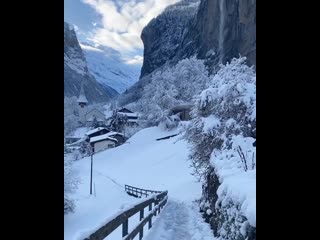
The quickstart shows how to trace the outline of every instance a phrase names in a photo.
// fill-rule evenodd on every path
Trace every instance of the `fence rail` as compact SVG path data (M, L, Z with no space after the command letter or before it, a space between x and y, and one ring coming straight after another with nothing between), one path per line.
M148 229L152 228L152 217L160 213L162 208L164 207L167 202L168 196L168 191L161 192L149 190L141 189L147 191L151 196L151 192L157 195L153 197L148 199L140 203L120 214L111 220L102 227L88 237L83 240L102 240L106 238L111 233L121 225L122 225L122 236L123 240L131 240L135 238L139 234L139 240L143 239L143 229L145 224L148 223ZM140 213L140 222L130 233L128 232L129 218L138 213ZM148 208L148 212L146 217L144 217L144 211L147 206ZM135 187L127 186L131 189L136 189Z
M135 197L140 198L144 195L146 197L151 196L149 195L161 193L161 191L148 190L139 188L133 186L125 185L125 190L130 196L134 196Z

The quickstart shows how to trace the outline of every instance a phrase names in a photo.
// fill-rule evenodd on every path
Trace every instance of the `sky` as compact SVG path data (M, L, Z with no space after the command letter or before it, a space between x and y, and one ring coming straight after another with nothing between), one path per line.
M69 23L74 25L76 30L79 41L92 43L113 48L121 53L127 63L134 64L142 64L143 58L143 44L140 38L142 29L147 25L149 21L160 14L166 7L179 1L180 0L64 0L64 20Z

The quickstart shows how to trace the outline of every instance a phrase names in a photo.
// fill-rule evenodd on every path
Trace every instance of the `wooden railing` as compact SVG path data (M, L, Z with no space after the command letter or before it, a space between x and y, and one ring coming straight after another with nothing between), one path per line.
M137 198L141 198L143 196L148 197L149 195L161 193L161 191L148 190L139 188L133 186L125 185L125 191L131 196L133 196Z
M131 240L135 238L139 234L139 240L143 239L143 230L144 226L148 221L148 229L152 228L152 217L160 213L162 208L164 207L167 202L168 196L168 190L157 194L143 202L140 203L120 214L106 224L88 237L83 240L102 240L106 238L111 233L121 225L122 225L122 240ZM140 222L130 233L128 232L129 218L138 213L140 211ZM148 213L146 217L144 215L144 209L148 206Z

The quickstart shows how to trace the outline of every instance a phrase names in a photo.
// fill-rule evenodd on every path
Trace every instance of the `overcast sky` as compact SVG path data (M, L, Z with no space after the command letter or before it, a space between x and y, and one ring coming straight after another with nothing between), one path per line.
M98 44L110 47L120 52L125 58L133 60L130 63L142 63L143 48L143 44L140 38L140 35L143 28L150 20L158 15L168 6L179 1L180 0L64 0L64 19L69 23L75 25L78 37L80 41L89 41Z

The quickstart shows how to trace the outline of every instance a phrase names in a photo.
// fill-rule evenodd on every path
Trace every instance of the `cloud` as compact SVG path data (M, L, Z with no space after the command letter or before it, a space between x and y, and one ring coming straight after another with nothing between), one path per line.
M134 65L142 65L143 61L143 57L138 55L134 56L132 59L128 59L124 62L127 64Z
M179 1L180 0L114 0L116 1L108 0L81 0L85 3L91 6L101 17L101 25L97 24L92 32L92 36L88 39L97 44L107 46L115 49L122 53L130 53L143 48L143 44L140 38L141 31L148 23L153 18L159 15L166 7ZM141 61L135 58L131 61Z

